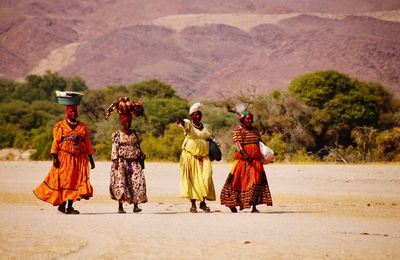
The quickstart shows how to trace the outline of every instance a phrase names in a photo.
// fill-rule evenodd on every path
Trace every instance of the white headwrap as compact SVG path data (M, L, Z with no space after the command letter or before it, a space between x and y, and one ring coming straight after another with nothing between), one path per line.
M203 107L201 103L197 103L193 104L190 108L189 113L190 115L195 112L198 111L202 112L203 111Z

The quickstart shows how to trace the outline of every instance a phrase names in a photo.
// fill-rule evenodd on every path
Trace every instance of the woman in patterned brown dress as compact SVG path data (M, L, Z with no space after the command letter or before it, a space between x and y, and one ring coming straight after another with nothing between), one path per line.
M140 147L140 140L135 130L131 130L132 115L128 113L122 113L118 115L122 126L121 130L114 131L112 135L112 151L111 156L112 162L111 171L110 190L111 198L118 201L119 203L118 213L126 213L123 207L123 203L134 204L133 212L135 213L143 211L138 206L138 204L147 202L146 189L146 185L144 173L144 155Z

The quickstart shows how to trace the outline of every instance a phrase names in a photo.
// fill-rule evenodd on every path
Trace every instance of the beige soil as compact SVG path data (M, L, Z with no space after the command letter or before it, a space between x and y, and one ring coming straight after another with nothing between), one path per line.
M251 214L248 209L233 215L217 201L208 203L213 213L190 214L188 200L179 198L179 165L171 163L147 163L146 172L149 203L141 205L143 212L139 214L132 213L132 206L126 205L127 215L117 214L117 203L109 198L108 192L110 163L98 162L91 179L95 194L89 201L81 201L74 204L81 214L73 216L58 213L55 207L40 201L33 195L32 189L42 181L50 167L50 162L0 162L0 259L47 259L51 258L74 259L225 259L233 258L252 259L400 259L400 165L296 165L274 164L265 167L274 203L274 207L259 206L260 214ZM214 175L215 188L219 194L231 164L214 163Z

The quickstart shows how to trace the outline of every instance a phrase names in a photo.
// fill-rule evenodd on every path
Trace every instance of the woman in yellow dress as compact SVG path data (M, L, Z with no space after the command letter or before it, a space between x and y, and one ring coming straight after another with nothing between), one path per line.
M190 109L189 113L191 117L191 120L178 118L176 123L181 126L185 134L185 138L182 147L182 151L180 159L180 170L181 174L180 183L180 196L189 199L191 202L190 212L195 213L197 212L196 201L200 201L199 208L206 212L210 212L210 208L206 204L205 200L215 201L215 190L212 177L212 168L209 156L209 145L207 139L212 139L212 130L210 126L201 122L202 116L202 105L199 103L195 103Z

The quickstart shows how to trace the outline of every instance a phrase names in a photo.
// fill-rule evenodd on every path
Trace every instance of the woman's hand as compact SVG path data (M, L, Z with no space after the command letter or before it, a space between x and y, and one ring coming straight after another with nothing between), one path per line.
M184 120L181 118L177 118L176 121L177 124L183 126L184 124Z
M271 155L269 156L263 160L263 164L266 164L273 163L275 159L275 156L273 155Z
M55 168L59 168L60 164L58 157L58 155L56 154L52 154L53 158L53 165Z
M91 169L94 169L95 167L95 163L93 158L90 154L89 157L89 159L91 167Z
M243 150L240 151L240 152L243 157L245 160L249 160L250 158L250 157L247 152L246 152Z

